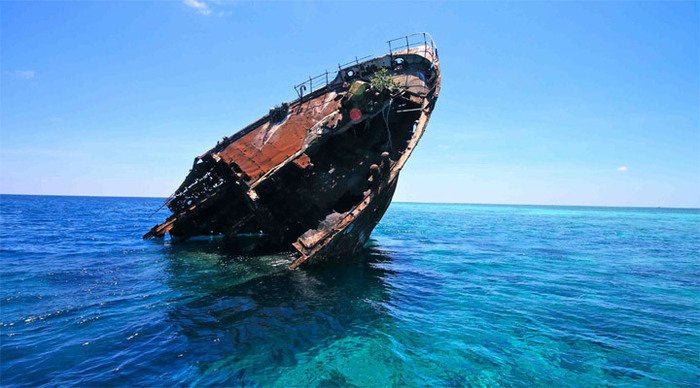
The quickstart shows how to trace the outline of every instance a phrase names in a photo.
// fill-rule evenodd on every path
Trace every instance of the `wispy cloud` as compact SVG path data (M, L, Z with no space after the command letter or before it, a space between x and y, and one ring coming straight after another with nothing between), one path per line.
M209 15L213 12L212 11L208 4L203 1L197 0L183 0L183 4L184 4L189 7L194 9L197 13L204 15Z
M36 71L32 70L14 70L16 71L12 72L15 77L19 79L28 80L36 79L37 75Z
M623 172L623 173L628 171L628 167L626 165L622 165L617 168L618 173L619 172Z

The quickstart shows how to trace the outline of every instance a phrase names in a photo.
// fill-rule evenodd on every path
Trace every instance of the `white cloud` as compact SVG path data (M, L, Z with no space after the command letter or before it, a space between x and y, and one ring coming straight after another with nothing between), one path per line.
M35 71L33 70L15 70L14 73L15 77L20 78L18 79L28 80L35 79L37 75Z
M196 12L203 15L210 15L212 12L208 4L202 1L198 0L183 0L183 3L187 6L191 8L195 9Z
M628 167L626 165L622 165L617 168L618 173L619 172L626 172L628 171Z

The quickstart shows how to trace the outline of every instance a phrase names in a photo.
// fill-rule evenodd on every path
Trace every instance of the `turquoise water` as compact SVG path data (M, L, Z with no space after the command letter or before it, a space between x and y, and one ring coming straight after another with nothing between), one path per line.
M228 256L213 239L179 245L141 240L140 235L165 215L149 216L163 201L158 199L0 196L0 265L1 341L0 383L5 386L50 384L125 385L379 386L394 385L425 386L514 385L559 386L700 385L700 211L690 210L506 206L392 204L362 256L341 263L287 272L287 256L247 258Z

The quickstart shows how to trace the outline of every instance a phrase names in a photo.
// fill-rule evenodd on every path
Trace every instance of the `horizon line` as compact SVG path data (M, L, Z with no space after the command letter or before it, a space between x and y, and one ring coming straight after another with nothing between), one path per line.
M539 206L562 207L577 207L600 208L624 208L647 209L667 209L690 210L700 210L700 207L674 206L643 206L621 205L592 205L558 204L543 204L521 203L487 203L465 202L432 202L410 201L396 201L392 200L391 203L418 204L451 205L465 205L488 206ZM0 193L0 196L31 196L54 197L96 198L122 198L145 199L162 199L166 200L169 197L143 196L128 196L106 195L81 195L59 194L28 194L6 193Z

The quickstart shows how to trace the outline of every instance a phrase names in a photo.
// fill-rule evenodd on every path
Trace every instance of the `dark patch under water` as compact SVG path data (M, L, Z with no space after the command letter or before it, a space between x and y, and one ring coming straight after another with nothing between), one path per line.
M361 257L290 272L285 269L291 260L283 255L251 258L229 256L220 249L218 239L177 244L139 239L164 214L150 215L163 201L159 199L11 196L0 196L0 330L0 385L78 384L95 385L169 385L173 384L313 386L324 385L520 385L585 386L616 385L698 385L700 372L700 213L696 210L393 204Z

